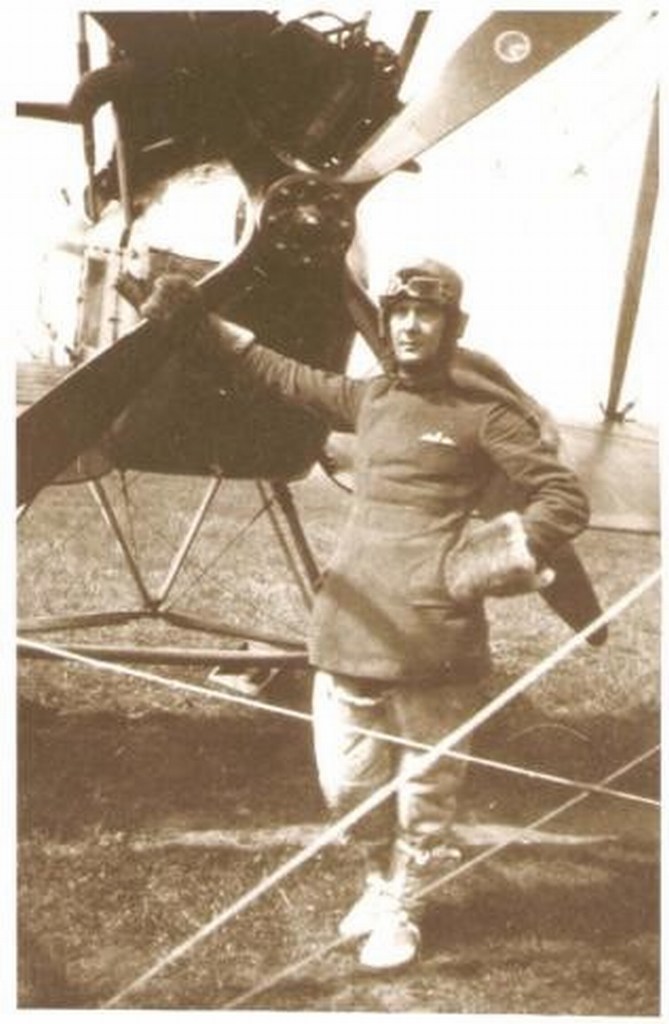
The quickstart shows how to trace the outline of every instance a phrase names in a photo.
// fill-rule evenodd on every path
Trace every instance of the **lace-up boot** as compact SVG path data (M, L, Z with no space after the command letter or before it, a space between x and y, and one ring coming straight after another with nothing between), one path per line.
M399 968L412 962L419 953L421 941L420 922L431 892L441 878L449 874L461 862L461 852L454 847L444 844L428 846L397 840L391 875L388 883L386 900L376 917L375 925L361 949L359 958L362 965L373 970L387 970Z
M361 938L373 931L379 918L386 912L391 895L387 879L379 871L374 871L367 874L362 894L339 923L339 932L342 937L351 938Z

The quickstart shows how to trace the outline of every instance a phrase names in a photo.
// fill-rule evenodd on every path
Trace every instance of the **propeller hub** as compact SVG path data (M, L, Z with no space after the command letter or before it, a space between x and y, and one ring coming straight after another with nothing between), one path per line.
M273 184L266 194L260 215L260 232L270 251L291 266L320 266L341 258L349 247L355 234L355 215L349 192L345 186L311 173L294 173Z

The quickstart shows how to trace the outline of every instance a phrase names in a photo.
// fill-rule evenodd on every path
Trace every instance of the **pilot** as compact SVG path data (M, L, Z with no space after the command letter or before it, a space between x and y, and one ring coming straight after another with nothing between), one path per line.
M314 669L314 746L321 788L329 807L341 816L402 772L395 798L383 801L353 827L351 838L362 852L363 880L361 895L339 924L341 935L360 939L359 960L367 969L388 970L410 963L420 951L422 918L431 892L462 860L452 829L465 770L464 759L446 756L422 771L420 753L462 724L482 703L482 683L491 664L484 598L536 590L550 581L549 554L586 527L589 504L575 475L560 462L540 411L506 379L471 388L460 340L468 318L462 307L463 280L452 268L429 258L397 271L380 298L381 333L388 353L380 375L362 380L310 367L260 344L249 331L205 311L188 279L172 274L159 279L141 312L169 326L177 310L190 309L196 344L233 371L237 381L249 380L321 415L334 430L355 432L354 494L347 522L315 598L308 653ZM492 478L501 471L523 497L521 511L508 511L483 524L473 517Z

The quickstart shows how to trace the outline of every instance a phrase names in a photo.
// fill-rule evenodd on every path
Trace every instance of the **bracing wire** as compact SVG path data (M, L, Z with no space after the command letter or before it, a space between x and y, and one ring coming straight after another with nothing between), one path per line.
M120 486L126 520L128 527L129 544L136 562L139 560L139 553L135 527L134 507L131 498L131 487L128 481L128 473L124 470L119 470ZM131 482L134 484L136 478Z
M204 578L208 577L212 570L234 546L238 544L267 510L272 502L272 498L267 498L247 521L243 523L220 549L203 565L197 565L197 571L187 585L181 588L179 595L181 600L195 589Z
M504 839L422 887L418 892L418 896L423 896L445 885L501 852L510 846L522 841L522 836L543 826L590 796L591 792L581 792L558 806L540 816L530 823L520 828L515 836ZM294 975L313 962L336 950L354 941L351 937L338 937L299 960L294 961L271 976L223 1005L220 1009L235 1009L247 1003L253 998L275 987L282 981ZM607 789L608 784L656 754L659 750L658 744L606 776L598 785L603 789Z
M604 787L600 784L569 778L507 762L503 762L456 750L448 750L445 756L482 767L556 785L587 792L592 795L598 795L646 805L658 808L662 805L659 800L623 790ZM264 711L310 723L313 723L313 715L302 711L286 708L241 695L220 693L222 698L255 710ZM425 752L432 748L429 744L378 730L349 725L346 730L352 734L366 736L396 745ZM212 691L203 691L206 695Z
M493 698L463 723L420 756L410 768L400 773L331 825L302 851L290 858L229 906L218 913L193 934L163 955L148 969L125 986L103 1004L105 1008L117 1006L129 995L139 989L168 966L185 955L197 944L236 917L284 879L310 860L323 848L339 839L372 810L395 793L406 780L425 770L505 706L535 683L586 641L591 634L615 618L660 580L662 571L658 568L620 598L599 616ZM125 675L151 679L152 673L140 673L126 666L111 666L105 662L57 649L50 649L56 656L84 663ZM18 638L19 648L48 650L47 645Z
M261 504L246 521L242 523L213 556L205 562L196 559L192 551L189 556L189 570L190 580L179 587L178 598L182 602L206 579L214 580L213 571L233 548L240 543L264 514L269 512L275 499L270 496L264 498ZM127 528L131 536L131 543L135 558L139 562L139 546L135 538L134 521L134 506L131 505L130 496L125 473L121 475L122 481L122 496L126 513ZM303 638L294 623L289 623L275 613L271 615L265 614L268 621L279 625L297 639ZM171 545L173 540L159 527L153 527L153 534ZM139 482L140 475L136 474L132 482L133 487ZM253 611L257 609L250 599L246 599ZM222 588L224 595L226 588Z
M448 750L445 756L483 767L534 780L546 782L591 793L591 794L615 798L659 808L661 805L659 800L623 790L604 787L597 783L591 783L584 780L573 779L507 762L503 762L458 750ZM313 723L313 715L307 712L285 707L238 694L215 691L197 687L197 692L243 706L253 710L260 711L309 723ZM396 745L425 752L431 749L430 745L415 740L384 732L353 725L349 725L346 730L352 734L366 736Z
M213 579L212 570L221 563L225 555L241 542L263 515L270 513L271 508L275 501L273 495L263 496L261 503L254 513L242 524L238 528L222 547L205 564L199 563L191 567L191 580L179 588L178 599L182 601L197 588L202 581L209 578ZM265 609L267 621L282 627L296 639L302 639L295 626L276 614L269 615Z
M458 750L448 750L444 756L471 764L520 777L586 792L593 794L658 808L662 805L657 799L628 791L606 787L594 782L566 777L505 761L501 761ZM132 671L131 676L159 685L231 704L308 724L313 723L313 715L308 712L272 703L231 691L211 689L202 685L139 671ZM424 752L431 750L431 746L420 741L382 731L349 724L346 730L353 734L370 737L394 745ZM33 642L19 642L27 650L39 651L54 657L69 658L70 654L65 648ZM72 655L73 660L82 661L92 667L119 668L107 662L97 662L84 655Z

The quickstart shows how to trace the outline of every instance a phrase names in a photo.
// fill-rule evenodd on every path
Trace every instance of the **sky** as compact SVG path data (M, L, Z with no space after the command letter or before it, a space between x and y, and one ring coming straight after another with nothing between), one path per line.
M464 343L495 355L560 418L594 421L608 392L608 380L653 96L659 74L659 38L655 26L648 27L645 3L638 3L512 95L420 157L420 174L395 173L374 188L358 209L359 235L365 242L371 291L378 291L393 267L417 255L432 255L451 263L464 275L470 324ZM77 260L52 253L55 242L81 233L80 198L84 182L80 128L12 117L2 119L13 157L6 171L14 225L12 301L7 324L17 358L61 350L76 322ZM12 49L8 74L13 99L67 100L76 82L76 7L61 4L17 6L11 16ZM223 203L235 184L220 178L205 188L175 187L164 205L137 227L137 240L219 259L227 258L206 207ZM661 248L655 231L622 403L635 402L635 417L655 423L661 406L659 387ZM488 10L482 3L437 4L403 92L405 98L428 89L442 59ZM412 11L403 4L371 4L370 33L398 45ZM104 38L95 25L88 24L95 63L105 62ZM97 136L110 138L109 110L96 115ZM330 7L348 18L362 13L362 5L338 3ZM288 3L278 8L285 17L311 10L308 4ZM356 351L355 372L364 372L370 361L362 348ZM115 237L119 225L110 221L101 230L104 243ZM33 32L38 8L40 33ZM108 154L99 144L100 160Z

